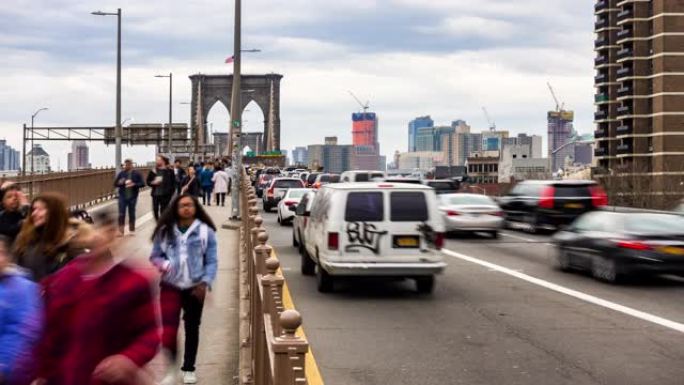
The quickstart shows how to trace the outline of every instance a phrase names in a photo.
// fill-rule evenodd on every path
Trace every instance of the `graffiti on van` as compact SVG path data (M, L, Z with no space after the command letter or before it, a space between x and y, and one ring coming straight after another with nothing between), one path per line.
M372 251L376 254L379 254L380 250L380 241L381 237L389 232L385 231L378 231L376 226L373 224L365 222L348 222L346 233L347 231L348 244L345 248L345 251L355 251L359 249L367 249Z

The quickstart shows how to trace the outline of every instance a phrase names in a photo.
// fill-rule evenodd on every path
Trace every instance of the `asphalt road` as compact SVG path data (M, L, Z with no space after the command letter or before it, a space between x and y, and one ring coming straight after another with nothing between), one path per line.
M280 260L296 306L304 315L304 328L326 384L354 385L393 384L427 385L432 384L633 384L684 385L684 278L664 277L617 286L600 283L585 275L562 273L553 267L553 249L547 236L536 236L506 230L498 240L475 236L449 239L444 256L450 267L438 278L435 292L430 296L416 295L413 282L383 282L349 281L337 286L334 294L317 293L315 278L302 276L299 271L299 256L292 244L291 227L279 227L274 213L262 213L270 238Z

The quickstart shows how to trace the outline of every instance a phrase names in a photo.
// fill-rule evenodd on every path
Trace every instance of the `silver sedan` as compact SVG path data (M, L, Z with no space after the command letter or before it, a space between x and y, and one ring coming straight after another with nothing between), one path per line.
M495 201L491 198L485 195L471 194L459 194L446 194L439 196L440 204L440 211L443 216L446 229L449 232L487 232L497 239L499 230L504 226L504 213Z

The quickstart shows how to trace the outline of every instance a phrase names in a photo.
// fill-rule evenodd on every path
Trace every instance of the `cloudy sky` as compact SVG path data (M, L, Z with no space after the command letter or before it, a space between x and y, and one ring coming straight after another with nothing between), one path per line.
M261 53L244 55L243 72L256 74L275 72L285 75L282 85L282 149L322 142L324 136L337 135L342 143L351 143L351 114L360 108L347 92L351 89L379 115L382 152L388 155L407 148L407 122L416 116L431 115L438 125L463 118L478 131L488 126L480 107L486 106L500 129L545 135L547 110L555 107L545 83L550 81L565 104L576 111L576 128L583 133L592 132L593 94L593 0L243 0L243 48L261 48ZM231 73L232 67L222 63L232 52L233 1L227 0L89 0L3 0L0 15L0 137L21 148L21 126L38 107L50 108L39 116L36 125L114 125L116 18L91 16L90 11L123 9L123 116L137 123L160 122L167 120L168 83L153 74L174 72L174 120L189 122L189 107L179 103L190 100L190 75ZM208 117L215 131L228 130L228 112L217 104ZM92 161L95 166L112 164L113 148L93 144ZM245 115L247 132L263 129L263 114L254 104ZM66 166L66 144L43 143L53 157L53 167ZM124 155L143 161L153 158L153 148L124 148Z

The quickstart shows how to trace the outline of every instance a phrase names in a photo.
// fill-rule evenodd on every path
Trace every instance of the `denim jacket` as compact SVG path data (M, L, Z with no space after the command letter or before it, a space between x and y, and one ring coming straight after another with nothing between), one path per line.
M42 314L42 302L40 298L40 287L31 281L23 270L15 267L8 267L5 271L0 273L0 373L8 384L21 383L31 374L32 353L40 337L43 323Z
M195 220L186 233L186 237L174 226L175 240L169 240L160 234L154 240L152 253L150 257L150 262L160 270L167 270L162 275L162 281L173 286L181 281L182 276L180 256L180 248L184 246L183 241L188 249L188 263L190 279L197 284L203 282L211 287L217 273L217 244L215 232L211 228L207 228L206 252L202 253L201 226L208 226L199 220ZM168 269L163 268L168 264Z

